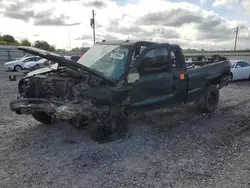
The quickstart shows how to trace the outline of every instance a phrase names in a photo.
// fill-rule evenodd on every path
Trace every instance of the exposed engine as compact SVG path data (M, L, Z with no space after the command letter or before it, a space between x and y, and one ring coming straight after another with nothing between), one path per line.
M27 78L19 82L19 92L23 98L58 98L66 100L73 100L77 97L75 96L80 90L82 91L89 88L98 87L105 84L101 79L88 73L82 74L81 75L77 72L70 69L65 69L58 72L52 72L45 75L36 75L30 78Z
M96 119L97 115L100 120L101 113L108 112L107 106L98 106L93 99L83 94L84 91L97 87L99 87L106 84L104 80L88 73L81 72L81 74L77 71L65 68L65 69L41 75L36 75L32 77L23 79L19 83L19 91L20 95L18 104L20 107L20 98L24 104L20 110L19 114L32 114L35 112L44 112L49 115L53 115L60 119L68 120L77 119ZM12 107L15 107L15 100L12 105Z

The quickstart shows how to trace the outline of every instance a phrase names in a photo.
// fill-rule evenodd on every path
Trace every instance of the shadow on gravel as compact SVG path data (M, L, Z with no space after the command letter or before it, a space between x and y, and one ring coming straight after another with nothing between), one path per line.
M80 182L85 182L86 187L103 187L107 186L116 187L123 185L127 187L134 187L139 182L143 183L145 187L161 182L161 186L178 186L181 182L187 185L192 185L197 184L207 186L214 183L214 174L224 168L226 164L238 154L239 150L244 150L246 147L239 147L244 136L249 134L249 117L245 115L235 115L233 109L228 113L222 113L218 116L215 115L221 111L208 115L198 113L192 105L178 108L170 112L162 112L158 114L151 113L151 120L150 124L137 119L132 120L131 125L133 128L127 136L119 140L105 144L97 144L92 141L84 130L79 131L69 125L58 123L52 126L36 125L21 131L18 136L9 143L9 159L8 169L14 170L16 162L12 161L14 157L18 164L25 164L25 168L21 167L16 171L19 175L14 178L16 182L21 182L23 186L36 185L37 180L44 185L51 181L54 188L61 185L59 180L63 177L64 186L71 186L70 182L73 178L77 185L81 186ZM112 182L103 180L112 177ZM186 109L189 113L182 113ZM162 117L167 118L162 120Z

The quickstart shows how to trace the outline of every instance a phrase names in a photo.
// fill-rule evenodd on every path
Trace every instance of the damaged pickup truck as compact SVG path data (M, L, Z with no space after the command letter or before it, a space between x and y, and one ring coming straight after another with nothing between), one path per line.
M142 110L143 111L150 111L156 109L169 107L183 103L195 102L200 112L205 113L211 113L217 109L219 98L219 90L224 87L229 83L230 73L230 64L228 60L225 60L214 63L210 63L201 67L187 70L181 48L179 46L166 43L156 43L145 41L118 41L108 42L104 41L94 45L76 62L65 58L57 54L31 47L17 47L21 50L31 54L37 55L57 63L55 67L41 69L31 72L19 81L18 87L20 95L17 99L10 102L11 110L19 114L30 114L38 121L47 124L52 124L56 119L68 121L76 127L84 126L88 131L92 139L100 143L108 142L119 138L125 135L128 130L128 117L131 112Z

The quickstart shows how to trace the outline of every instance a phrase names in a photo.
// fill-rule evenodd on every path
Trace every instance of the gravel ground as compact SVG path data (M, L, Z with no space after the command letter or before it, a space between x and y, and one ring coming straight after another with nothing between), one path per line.
M0 70L0 164L0 187L6 188L25 187L49 187L53 188L64 187L84 187L88 188L121 187L141 187L145 188L178 187L186 188L191 187L217 187L221 188L226 187L250 187L250 127L249 123L250 115L250 83L246 81L234 83L221 90L219 108L216 112L210 115L200 114L193 105L184 105L168 110L154 111L131 119L129 133L123 138L107 144L98 144L91 140L87 133L82 130L76 130L69 125L60 123L50 126L40 124L29 116L19 116L11 112L9 108L9 101L17 97L17 82L9 82L6 73Z

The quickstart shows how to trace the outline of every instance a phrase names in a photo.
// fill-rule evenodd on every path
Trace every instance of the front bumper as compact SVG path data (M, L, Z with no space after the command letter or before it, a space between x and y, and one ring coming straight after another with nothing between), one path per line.
M9 71L13 70L13 68L6 65L4 65L4 69L5 71Z
M46 99L38 98L33 98L25 99L23 98L21 99L14 100L10 102L10 109L18 114L32 114L36 112L44 112L48 114L52 114L55 115L58 119L67 120L82 116L86 117L91 120L93 116L94 116L100 112L104 113L108 113L109 111L109 107L105 106L97 106L99 107L93 106L92 102L87 100L83 101L80 103L74 103L70 102L68 103L64 101Z

